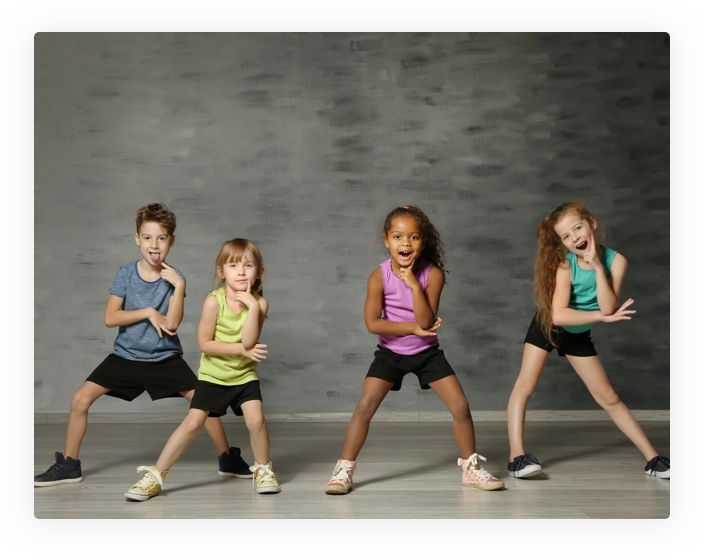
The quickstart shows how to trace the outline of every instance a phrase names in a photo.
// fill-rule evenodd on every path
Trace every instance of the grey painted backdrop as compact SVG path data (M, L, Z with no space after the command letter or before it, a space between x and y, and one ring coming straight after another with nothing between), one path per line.
M176 242L168 261L185 271L188 281L185 318L179 331L187 360L196 369L199 356L195 334L202 301L212 285L214 261L220 242L236 236L251 238L261 248L266 264L265 291L272 308L261 339L270 345L270 358L259 368L268 412L351 412L376 342L363 325L362 310L368 274L386 257L379 231L385 214L398 204L413 203L424 209L443 235L450 273L441 301L441 343L475 409L504 409L519 365L523 336L533 311L531 281L537 221L565 200L586 200L606 227L609 245L624 253L631 263L623 294L635 297L638 314L632 321L594 328L595 343L616 388L633 409L669 409L669 36L662 34L41 34L36 35L35 296L35 412L66 412L72 392L111 349L116 330L103 327L102 312L117 267L139 256L132 238L136 208L161 199L177 213ZM552 356L530 408L583 409L597 408L565 360ZM433 392L421 392L411 375L400 393L391 393L381 409L397 411L443 410ZM131 404L109 398L98 401L93 411L184 411L179 399L151 403L145 394Z

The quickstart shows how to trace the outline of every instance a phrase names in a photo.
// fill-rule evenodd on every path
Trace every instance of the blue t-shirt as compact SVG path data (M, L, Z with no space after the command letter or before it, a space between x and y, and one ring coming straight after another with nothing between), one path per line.
M163 316L167 314L169 302L174 290L173 285L161 278L151 282L145 280L139 275L136 261L120 267L109 290L110 294L123 299L122 309L128 311L151 307L157 309ZM114 351L116 355L129 360L139 360L158 361L183 352L177 335L172 336L164 332L161 338L149 320L143 320L126 326L120 326L118 334L114 344ZM185 277L179 269L174 268L180 276Z
M569 264L571 273L571 295L569 304L569 308L582 311L592 311L599 310L597 298L596 275L596 271L579 268L577 256L573 252L568 252L566 258ZM610 269L617 252L609 247L604 247L604 258L603 262L607 277L610 277ZM590 329L594 324L585 324L578 326L562 326L562 328L571 333L581 333Z

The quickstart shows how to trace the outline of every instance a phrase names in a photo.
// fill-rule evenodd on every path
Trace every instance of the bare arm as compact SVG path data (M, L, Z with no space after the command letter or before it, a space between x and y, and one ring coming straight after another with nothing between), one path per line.
M170 297L166 317L167 328L175 332L183 319L184 309L184 303L186 283L184 279L179 275L177 271L163 262L162 264L163 268L160 275L163 279L170 283L175 289Z
M199 349L205 354L215 356L224 356L245 355L245 350L242 343L225 343L214 340L215 329L218 310L218 302L214 296L210 295L205 300L198 328L198 339Z
M259 338L268 309L268 301L263 297L258 298L248 307L248 313L243 328L241 339L242 344L245 349L251 349L256 345Z
M149 319L155 313L159 313L153 307L147 307L142 309L126 311L122 309L124 298L113 295L109 295L104 312L104 322L107 327L126 326L140 321Z

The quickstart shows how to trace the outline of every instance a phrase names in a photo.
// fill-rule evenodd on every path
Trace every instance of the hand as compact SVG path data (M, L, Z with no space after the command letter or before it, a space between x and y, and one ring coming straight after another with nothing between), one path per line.
M598 255L596 245L595 237L593 231L589 234L588 243L588 247L583 257L584 262L588 265L591 269L596 270L603 267L602 263Z
M250 310L259 305L256 299L251 293L251 284L248 280L246 291L235 291L235 300L247 306Z
M622 304L613 314L606 316L602 316L602 321L607 323L611 323L623 320L631 320L630 314L634 314L637 312L634 310L627 310L635 301L631 298L630 298Z
M243 349L244 355L253 360L257 362L260 362L266 359L266 355L268 354L268 346L265 344L256 343L251 349Z
M413 268L415 263L415 259L412 261L410 266L401 268L400 267L398 277L412 290L414 290L421 287L417 280L413 272Z
M178 273L173 267L171 267L164 262L162 262L163 269L161 270L160 275L163 279L171 284L175 287L181 286L185 288L185 281Z
M157 309L151 308L152 311L148 319L149 321L156 330L160 338L164 337L162 332L165 332L169 335L173 336L177 334L167 327L167 322L166 317L161 314Z
M424 337L431 336L435 336L437 335L436 331L440 326L442 322L442 318L438 317L430 328L426 330L422 329L417 323L413 332L413 334L419 336Z

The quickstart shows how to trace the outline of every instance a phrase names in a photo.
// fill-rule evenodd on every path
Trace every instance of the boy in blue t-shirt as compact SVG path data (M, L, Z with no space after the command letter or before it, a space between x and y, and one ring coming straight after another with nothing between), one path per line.
M68 421L64 452L55 452L55 462L48 470L34 477L34 486L47 486L83 481L78 451L86 432L89 407L99 398L107 394L130 402L146 390L153 400L181 396L190 401L193 395L197 377L182 358L182 348L176 331L183 317L186 282L181 271L166 264L165 260L173 244L176 221L175 215L162 203L153 203L137 211L135 240L141 255L139 260L120 267L111 287L104 314L105 326L119 328L113 352L93 371L73 395ZM219 454L219 474L251 479L249 465L241 458L239 448L229 446L220 418L210 417L204 425Z

